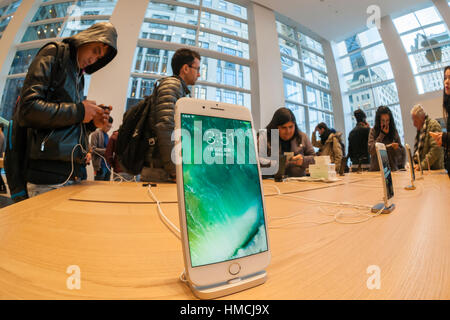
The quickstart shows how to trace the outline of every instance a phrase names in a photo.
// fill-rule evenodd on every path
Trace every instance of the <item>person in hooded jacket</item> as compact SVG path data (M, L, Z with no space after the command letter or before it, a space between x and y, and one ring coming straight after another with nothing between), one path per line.
M85 156L89 148L88 136L94 129L102 127L108 120L111 107L102 108L94 101L84 99L84 74L92 74L107 65L117 55L117 32L114 26L108 22L101 22L93 25L89 28L73 36L64 39L60 42L46 44L40 50L33 60L28 70L21 93L18 105L18 121L21 127L27 127L27 156L25 168L25 173L29 197L81 180L85 163Z
M342 133L329 128L326 123L322 122L317 125L312 135L311 141L313 146L319 148L317 155L320 156L330 156L331 163L334 163L336 172L340 172L341 165L345 165L342 160L344 155L342 148ZM317 140L316 136L316 132L319 132L320 140Z

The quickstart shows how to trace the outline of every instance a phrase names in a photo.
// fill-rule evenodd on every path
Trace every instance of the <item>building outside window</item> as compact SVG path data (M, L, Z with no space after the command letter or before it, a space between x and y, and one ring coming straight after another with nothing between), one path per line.
M3 2L0 7L0 38L1 40L4 31L13 17L16 11L20 5L22 1L23 0L19 0L15 1L3 1Z
M443 68L450 63L450 39L446 24L445 24L434 5L393 19L393 22L399 34L406 52L408 56L415 79L418 93L421 94L428 92L443 90Z
M281 59L283 76L285 99L285 106L291 109L295 114L299 128L310 136L317 124L324 121L329 127L334 127L334 118L326 63L324 57L322 44L318 41L300 31L298 27L289 25L282 22L283 18L279 17L276 22Z
M247 9L232 2L220 0L214 0L206 1L190 0L179 1L175 4L169 4L164 1L150 0L139 37L129 84L126 109L145 98L142 92L150 94L153 87L148 91L139 90L145 81L155 81L163 77L172 75L172 70L170 64L174 52L178 49L180 44L192 49L203 48L201 60L200 76L194 88L191 89L192 96L197 98L239 104L251 108L250 73ZM156 24L165 26L154 27Z
M341 78L341 85L343 88L343 99L347 100L348 104L344 102L344 113L347 135L356 124L353 114L356 109L362 109L366 113L368 123L373 127L377 108L382 105L388 106L391 110L400 136L403 141L404 134L403 126L397 89L389 60L380 36L376 28L372 28L354 35L337 44L337 51L338 57L337 62L340 66L342 71Z

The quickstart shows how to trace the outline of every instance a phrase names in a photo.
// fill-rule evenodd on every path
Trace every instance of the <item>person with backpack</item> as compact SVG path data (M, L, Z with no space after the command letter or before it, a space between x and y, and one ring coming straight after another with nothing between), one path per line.
M186 96L190 96L190 91L187 87L195 84L200 74L200 55L195 51L185 48L181 48L176 51L173 56L171 62L173 76L161 79L158 86L154 90L151 97L145 99L143 103L150 103L151 107L148 112L145 136L150 143L143 160L143 167L141 173L141 181L150 181L154 182L169 181L175 181L176 177L176 168L172 160L171 156L174 143L171 138L174 127L174 117L175 105L178 99ZM121 139L121 133L119 130L119 139Z
M94 176L94 180L99 181L110 181L111 172L110 168L105 161L106 159L105 153L109 138L108 133L112 126L113 118L110 116L108 122L103 125L102 128L99 128L90 135L91 143L90 145L91 149L91 154L95 177Z
M311 141L313 146L319 148L317 155L320 156L330 156L331 162L335 164L335 169L338 174L341 170L341 166L345 165L342 160L344 159L344 149L342 139L342 133L329 128L324 122L320 122L316 127L312 135ZM316 132L319 132L320 140L317 140L316 136Z
M351 160L352 164L352 171L356 171L360 169L369 169L370 157L368 150L368 139L370 130L370 126L366 120L366 115L364 111L360 109L358 109L353 112L357 122L355 127L351 131L348 138L348 156Z
M89 146L88 138L90 133L108 121L110 108L102 108L94 101L84 99L84 73L91 74L106 66L117 55L117 31L110 22L98 23L75 35L64 39L60 42L52 42L45 45L40 49L29 67L10 127L6 160L7 184L15 186L11 193L11 197L15 202L78 181L83 177L83 167Z

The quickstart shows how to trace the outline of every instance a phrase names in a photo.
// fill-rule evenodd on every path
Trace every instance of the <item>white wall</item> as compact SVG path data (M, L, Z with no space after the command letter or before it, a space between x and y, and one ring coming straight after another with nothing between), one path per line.
M260 110L258 119L255 119L258 115L253 114L255 124L255 128L258 124L262 128L267 126L271 120L275 111L280 107L285 105L283 82L281 59L278 43L278 35L276 30L275 15L273 11L255 3L251 3L254 21L254 39L250 40L254 42L254 50L252 53L252 65L255 71L252 75L252 80L259 88L259 99L257 95L252 95L252 109L255 109L255 103Z
M117 129L121 123L126 104L128 86L132 63L137 44L139 34L149 1L147 0L133 0L133 5L130 5L130 0L119 0L109 21L116 27L118 34L117 46L118 48L118 53L114 60L104 68L93 74L89 88L88 99L94 100L99 104L111 105L113 108L111 115L114 120L112 128L110 133Z

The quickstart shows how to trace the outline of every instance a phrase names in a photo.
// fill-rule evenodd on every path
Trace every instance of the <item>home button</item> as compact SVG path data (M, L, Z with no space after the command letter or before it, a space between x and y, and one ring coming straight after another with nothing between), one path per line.
M241 267L238 263L234 263L230 265L229 269L229 273L232 275L236 275L241 271Z

